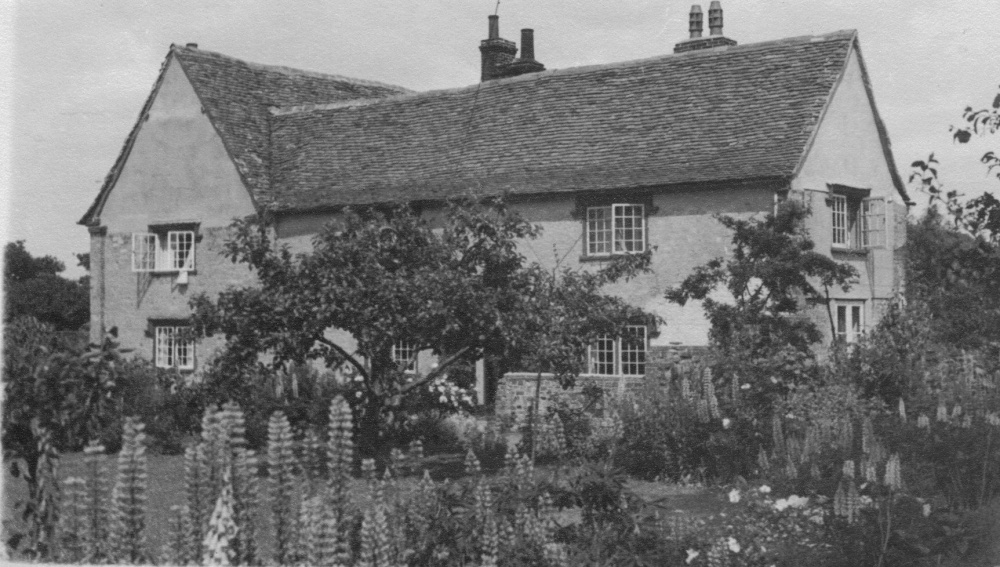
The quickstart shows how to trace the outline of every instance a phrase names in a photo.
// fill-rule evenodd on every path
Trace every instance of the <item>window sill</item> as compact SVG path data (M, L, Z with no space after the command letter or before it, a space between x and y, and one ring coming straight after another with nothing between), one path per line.
M155 276L176 276L183 272L187 272L188 276L193 276L198 274L197 269L186 270L155 269L157 270L132 270L133 273L148 274Z
M602 255L581 255L579 258L579 262L583 263L604 262L610 261L616 258L642 254L646 251L638 251L640 252L621 253Z
M832 253L852 256L867 256L871 248L852 248L832 246L831 251Z
M642 379L647 376L644 374L628 375L620 374L622 375L608 374L593 374L583 373L578 376L578 378L589 378L610 379L633 378Z

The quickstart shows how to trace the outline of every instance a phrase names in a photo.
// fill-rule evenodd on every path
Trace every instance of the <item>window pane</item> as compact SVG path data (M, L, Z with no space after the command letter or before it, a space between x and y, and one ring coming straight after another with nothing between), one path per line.
M847 306L837 306L836 311L837 315L836 330L838 338L846 340L847 336Z
M592 207L587 209L587 253L592 255L609 254L612 252L612 230L611 207Z
M615 362L614 358L615 342L610 336L605 335L599 338L590 349L590 374L598 374L611 375L615 374Z
M155 366L163 368L193 369L195 349L193 339L184 336L190 327L162 326L155 328Z
M156 267L156 260L157 238L155 234L145 233L136 233L132 235L132 270L142 272L153 271Z
M630 326L626 330L621 342L621 364L622 374L627 375L645 375L646 345L646 328L643 326Z
M644 221L644 207L640 205L614 205L614 222L615 228L614 243L616 252L642 252L645 248Z
M393 361L397 366L397 368L405 363L404 371L409 372L416 371L416 352L415 345L407 341L398 341L393 347L392 355Z
M846 246L848 244L847 239L847 206L846 197L842 195L832 195L832 240L834 245Z
M170 259L169 269L176 270L189 270L193 269L193 258L194 233L191 231L172 231L168 233L168 256Z
M857 340L861 334L862 324L862 315L861 306L852 306L851 330L852 340Z
M886 231L885 230L885 200L880 199L865 199L862 203L862 245L868 247L885 246Z

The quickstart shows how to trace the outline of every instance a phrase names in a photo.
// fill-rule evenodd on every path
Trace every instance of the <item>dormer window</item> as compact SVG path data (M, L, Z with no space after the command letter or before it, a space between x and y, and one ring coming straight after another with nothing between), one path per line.
M196 225L189 223L181 225L150 225L150 232L132 233L132 272L189 272L195 269Z

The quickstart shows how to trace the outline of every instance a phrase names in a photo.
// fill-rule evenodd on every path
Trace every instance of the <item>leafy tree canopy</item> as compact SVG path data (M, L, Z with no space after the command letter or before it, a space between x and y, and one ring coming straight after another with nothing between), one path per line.
M697 268L677 286L666 289L666 299L683 306L689 300L700 300L711 325L710 342L717 352L718 367L725 372L735 372L752 385L751 396L760 396L762 401L804 379L813 357L810 347L822 338L815 322L801 314L802 307L810 303L828 303L828 291L832 286L847 289L858 277L857 271L849 264L837 262L814 250L814 244L803 224L810 211L799 201L787 200L778 207L776 212L761 218L740 219L721 215L716 217L725 227L733 231L730 256L716 258Z
M65 270L65 264L51 256L33 257L26 249L22 240L6 244L4 264L5 306L5 320L9 321L19 316L30 315L53 325L59 330L76 330L89 321L89 287L86 279L72 281L59 275Z
M620 299L601 294L601 287L614 280L631 277L648 266L649 254L622 258L598 272L548 271L528 263L518 251L519 241L536 237L540 230L505 208L502 203L450 202L433 222L404 206L347 210L314 239L311 251L298 254L273 242L271 230L261 219L251 218L234 223L234 236L226 245L225 254L235 262L246 264L257 274L259 285L227 289L215 301L203 295L193 300L195 329L202 333L222 332L227 338L228 356L254 365L260 353L268 353L274 366L318 360L333 370L345 364L356 377L355 406L361 408L369 433L403 409L403 403L442 381L456 366L488 355L501 359L503 368L553 371L567 385L581 371L587 346L599 333L622 334L625 324L653 319ZM437 366L416 376L393 362L392 349L399 342L439 356ZM357 345L352 350L330 338L331 328L348 333Z

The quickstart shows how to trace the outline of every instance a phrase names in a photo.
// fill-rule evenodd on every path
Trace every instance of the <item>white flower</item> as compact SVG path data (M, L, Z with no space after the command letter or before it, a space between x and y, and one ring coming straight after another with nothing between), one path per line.
M729 550L734 553L738 553L742 550L737 540L733 537L729 537L727 542Z
M356 391L355 395L357 399L358 398L361 398L363 394L362 393L361 391Z
M728 494L728 496L730 503L736 503L740 502L741 496L739 489L732 489Z
M860 498L860 502L863 506L867 507L871 505L873 501L871 497L866 495L862 495Z
M742 384L740 388L743 390L747 390L750 389L751 385L748 383Z
M925 503L922 508L922 512L924 517L928 517L930 515L931 511L931 504L927 503Z
M445 395L441 395L439 399L440 403L445 403L447 402L447 398Z
M766 485L763 485L758 488L759 492L763 494L768 494L772 491L770 487Z
M810 515L809 520L819 525L823 525L824 524L824 520L822 515L821 514L817 514L812 516L811 517Z
M794 508L801 508L807 506L810 500L806 497L800 497L796 495L788 496L787 505Z
M774 506L775 509L780 512L785 510L789 505L788 500L783 498L775 501Z
M722 425L724 429L728 429L729 428L731 424L731 420L728 418L724 418L722 421Z
M700 552L696 550L692 549L688 549L687 552L688 556L685 562L686 564L690 564L693 560L700 556Z

